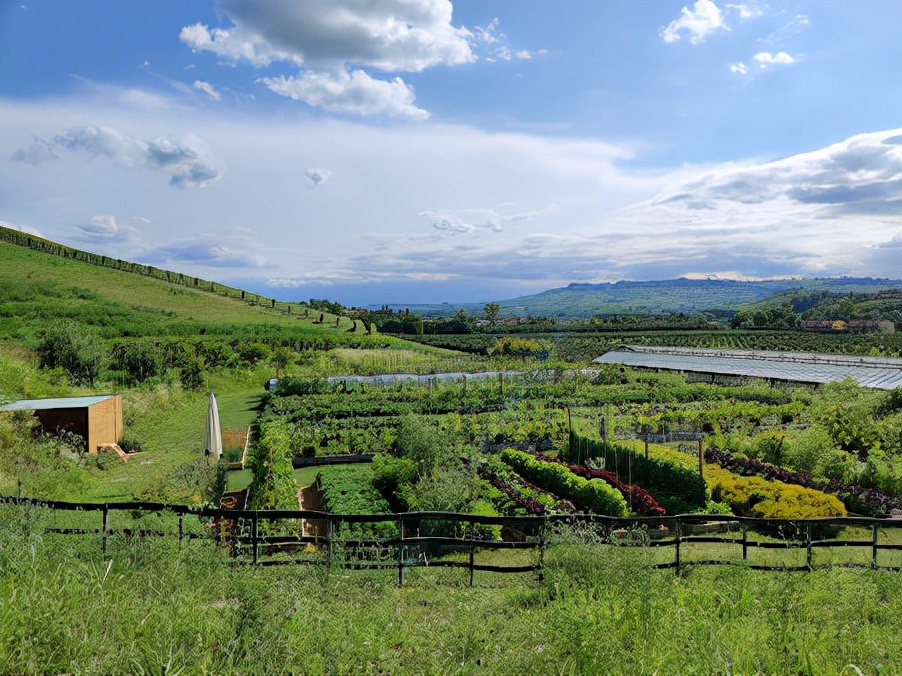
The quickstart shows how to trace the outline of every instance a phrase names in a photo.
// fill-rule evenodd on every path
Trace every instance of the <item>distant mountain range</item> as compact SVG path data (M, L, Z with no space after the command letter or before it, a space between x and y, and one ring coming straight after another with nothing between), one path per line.
M530 295L497 301L500 307L500 316L530 316L587 317L598 315L713 312L722 313L775 294L793 290L818 291L837 293L875 293L883 289L902 289L902 279L842 278L781 279L754 281L740 281L717 279L679 279L655 281L624 281L594 284L576 283ZM425 316L452 316L462 308L470 315L482 315L484 304L443 304L391 306L395 309L406 309Z

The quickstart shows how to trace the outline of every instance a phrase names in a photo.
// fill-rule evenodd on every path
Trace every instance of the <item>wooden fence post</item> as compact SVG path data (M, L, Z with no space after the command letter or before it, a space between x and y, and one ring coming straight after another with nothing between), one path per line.
M255 509L252 519L252 561L255 566L258 562L258 513Z
M539 571L539 581L544 581L544 563L546 544L544 536L545 528L544 525L539 528L539 561L538 565ZM548 521L546 517L545 521L546 525Z
M742 555L743 561L747 561L747 553L748 545L747 534L748 528L746 523L742 523Z
M872 523L872 555L871 568L876 570L878 561L878 527L876 523Z
M404 522L402 518L398 518L398 523L399 537L400 543L398 547L398 586L403 588L404 582L404 560L405 546L403 543L405 538L404 529Z
M178 530L179 544L179 548L181 548L184 535L184 527L183 523L184 517L184 513L180 511L178 515Z
M333 518L330 513L327 522L327 564L331 567L333 560L333 543L334 529Z
M809 521L806 525L806 565L809 570L813 569L812 568L812 529L811 524Z
M475 546L471 546L469 553L469 586L472 587L474 583Z
M699 438L698 443L698 468L700 479L704 480L703 464L704 462L703 444L703 440Z
M108 520L108 505L104 504L102 508L102 553L105 557L107 550L107 542Z
M678 519L675 522L676 535L675 554L675 566L676 574L679 575L681 567L680 549L681 545L681 523Z

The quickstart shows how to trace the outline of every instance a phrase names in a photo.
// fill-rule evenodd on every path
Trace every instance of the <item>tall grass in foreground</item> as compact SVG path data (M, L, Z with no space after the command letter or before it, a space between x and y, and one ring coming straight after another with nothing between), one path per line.
M158 674L385 673L736 673L897 674L902 670L902 574L839 569L807 573L763 573L740 568L696 569L682 577L648 567L645 549L600 548L591 532L561 531L547 553L544 582L529 576L479 574L475 588L468 587L465 572L431 568L411 570L403 589L393 585L394 572L339 571L321 567L232 567L209 540L179 544L174 540L111 538L105 558L93 539L43 535L43 513L28 507L0 507L0 673Z

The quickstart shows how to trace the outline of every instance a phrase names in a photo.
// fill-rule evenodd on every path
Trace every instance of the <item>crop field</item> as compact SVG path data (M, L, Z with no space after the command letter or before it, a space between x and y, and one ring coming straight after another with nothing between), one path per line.
M49 500L163 505L146 514L136 507L99 513L85 509L54 513L34 507L0 506L0 673L349 673L527 673L899 673L902 591L902 530L848 517L887 518L902 506L902 393L866 390L849 381L815 387L746 379L730 384L688 382L682 375L589 364L604 350L622 343L900 355L900 333L844 335L749 330L515 334L551 348L504 355L494 333L461 335L463 352L412 343L367 330L353 317L315 312L308 303L274 303L215 284L114 261L92 262L0 243L0 402L20 398L119 393L123 401L125 462L113 454L87 454L74 438L41 431L28 413L0 412L0 494ZM246 468L232 472L203 458L208 393L216 393L222 428L251 436ZM401 587L396 569L365 570L349 558L363 541L392 542L410 561ZM253 521L178 517L174 508L218 507L225 491L249 491ZM328 514L368 517L324 532L286 515L299 509L299 497ZM581 528L577 515L641 521L642 528ZM524 516L568 523L537 536L510 526ZM254 566L258 543L262 558L301 559L312 565ZM417 374L415 381L357 381L354 376ZM799 567L806 573L755 571L755 566ZM286 543L286 554L269 554L273 543ZM663 524L681 513L690 525ZM441 336L443 348L454 347L455 336ZM511 565L529 572L495 572Z

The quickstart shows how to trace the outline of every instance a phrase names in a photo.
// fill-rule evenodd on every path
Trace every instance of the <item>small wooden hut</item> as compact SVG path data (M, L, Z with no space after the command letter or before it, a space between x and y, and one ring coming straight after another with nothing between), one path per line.
M91 396L20 400L0 407L2 411L30 410L34 412L44 430L49 433L56 433L63 430L77 434L85 439L87 453L96 454L100 446L106 444L117 444L123 433L123 422L122 401L120 395L98 395Z

